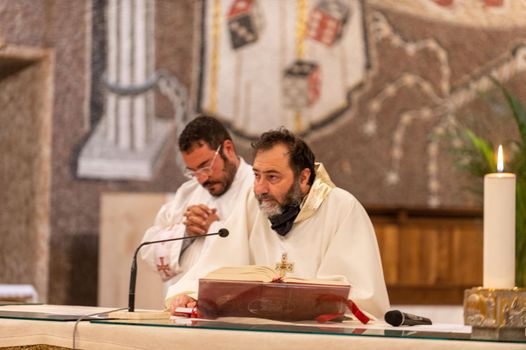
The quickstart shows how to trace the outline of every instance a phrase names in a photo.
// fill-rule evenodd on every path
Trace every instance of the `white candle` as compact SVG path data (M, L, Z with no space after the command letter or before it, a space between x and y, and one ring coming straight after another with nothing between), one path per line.
M513 288L515 285L515 198L516 178L515 174L502 172L504 162L502 152L502 146L499 146L498 157L498 173L493 173L485 175L484 182L484 238L483 261L483 287L488 288Z

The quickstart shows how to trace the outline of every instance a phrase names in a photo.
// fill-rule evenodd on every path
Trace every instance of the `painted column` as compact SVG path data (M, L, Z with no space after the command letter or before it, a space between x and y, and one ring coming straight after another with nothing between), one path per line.
M155 47L154 28L154 0L110 0L108 6L108 48L107 79L110 84L118 87L120 91L130 91L138 87L147 85L154 73L155 68L154 51ZM107 139L122 149L142 151L147 147L154 112L153 103L154 96L153 91L147 91L131 94L117 93L113 91L108 91L106 112L107 124Z

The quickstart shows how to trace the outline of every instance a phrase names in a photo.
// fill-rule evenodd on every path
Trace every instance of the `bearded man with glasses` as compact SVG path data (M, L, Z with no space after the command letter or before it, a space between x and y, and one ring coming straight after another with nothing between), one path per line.
M159 240L177 237L194 236L215 232L224 227L228 228L229 222L236 213L236 206L242 205L250 190L253 180L253 173L251 167L237 155L231 136L223 125L217 120L208 116L200 116L190 121L179 137L179 147L186 167L184 174L189 180L180 186L173 199L162 207L156 217L154 225L146 231L143 241ZM145 246L142 251L142 258L159 273L167 287L179 280L197 261L203 257L216 240L218 236L212 236L202 239L190 239ZM235 235L231 235L228 240L235 240Z

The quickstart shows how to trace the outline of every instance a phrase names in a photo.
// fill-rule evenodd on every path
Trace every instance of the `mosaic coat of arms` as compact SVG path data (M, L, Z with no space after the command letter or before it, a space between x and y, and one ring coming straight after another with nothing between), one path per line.
M348 0L297 0L275 1L249 0L206 0L203 7L202 40L202 59L199 104L201 110L218 117L227 124L239 135L250 139L269 129L284 126L297 132L305 134L314 129L322 127L340 116L350 105L350 94L363 81L368 62L364 29L363 9L360 1Z

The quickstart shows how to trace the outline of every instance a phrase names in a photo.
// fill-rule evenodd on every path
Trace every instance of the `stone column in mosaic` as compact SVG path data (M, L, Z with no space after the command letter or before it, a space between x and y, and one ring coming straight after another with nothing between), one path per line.
M108 4L108 49L106 78L108 82L113 86L124 88L129 87L145 87L155 74L154 59L155 52L154 37L154 4L152 0L110 0ZM106 95L107 107L106 111L107 133L108 140L114 143L123 149L131 149L144 150L149 142L151 122L154 112L153 105L153 92L149 89L132 95L122 94L122 91L113 91L109 89Z
M147 180L153 176L155 162L165 141L173 128L175 120L182 120L181 111L186 114L186 93L185 89L172 74L164 70L155 71L155 0L108 0L107 7L107 70L104 76L106 102L104 116L81 151L78 163L77 175L81 177L111 179L132 179ZM161 85L163 80L170 79L176 81L174 94L180 98L172 101L176 112L173 121L155 117L154 98L154 89L159 88L165 94Z

